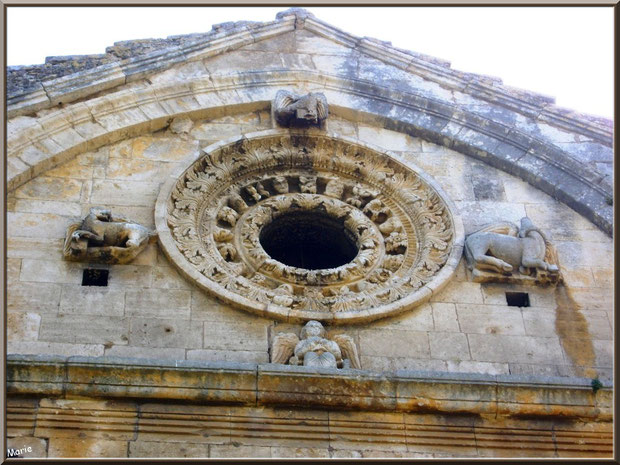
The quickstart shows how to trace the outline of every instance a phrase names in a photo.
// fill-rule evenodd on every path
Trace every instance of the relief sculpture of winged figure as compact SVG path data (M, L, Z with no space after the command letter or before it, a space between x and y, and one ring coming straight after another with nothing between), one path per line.
M280 333L274 339L271 349L271 362L274 363L318 367L341 368L351 368L360 369L361 367L356 345L350 336L342 334L337 335L330 339L326 338L326 331L320 322L311 320L304 326L299 337L293 333Z

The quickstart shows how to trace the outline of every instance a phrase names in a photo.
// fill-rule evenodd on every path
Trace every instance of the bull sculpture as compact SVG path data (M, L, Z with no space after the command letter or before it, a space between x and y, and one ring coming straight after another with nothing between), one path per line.
M534 225L528 217L523 217L519 229L513 223L500 223L489 226L468 236L465 242L464 251L466 260L469 268L473 273L475 281L484 281L493 279L482 279L490 273L509 277L518 271L521 275L530 276L542 281L557 281L559 270L558 266L551 261L557 262L554 250L542 231Z

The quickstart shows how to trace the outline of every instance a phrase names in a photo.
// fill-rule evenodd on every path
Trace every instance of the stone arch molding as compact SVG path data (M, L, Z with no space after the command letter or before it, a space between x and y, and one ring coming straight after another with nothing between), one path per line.
M331 133L315 130L306 131L275 129L248 134L211 145L198 157L192 156L180 165L161 189L156 205L155 222L163 251L185 277L216 297L236 307L268 317L288 321L318 320L335 324L370 321L410 309L426 301L452 278L462 254L464 235L463 225L451 201L434 180L420 170L403 165L389 152ZM306 268L281 262L271 257L263 247L262 234L280 219L292 216L289 227L310 227L304 216L311 215L311 222L338 224L357 251L340 266Z
M353 120L368 121L442 145L478 159L518 177L569 206L587 218L611 236L613 228L612 187L602 179L602 175L587 168L554 146L512 127L467 111L460 107L419 94L398 91L364 80L346 79L307 70L289 70L239 73L234 75L201 77L186 82L142 88L129 88L86 101L75 103L37 118L19 117L9 128L7 143L7 186L10 191L32 178L80 153L138 134L164 128L173 117L185 115L194 118L210 117L244 111L267 108L278 89L289 88L299 92L320 91L327 96L332 114Z

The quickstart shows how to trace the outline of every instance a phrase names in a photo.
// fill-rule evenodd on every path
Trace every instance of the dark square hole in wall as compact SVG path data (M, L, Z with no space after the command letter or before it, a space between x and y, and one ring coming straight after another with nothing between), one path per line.
M83 270L82 286L100 286L104 287L108 285L108 279L109 271L104 269L87 269L89 268Z
M528 293L520 292L506 292L506 300L508 306L523 307L529 307L530 305L529 297Z

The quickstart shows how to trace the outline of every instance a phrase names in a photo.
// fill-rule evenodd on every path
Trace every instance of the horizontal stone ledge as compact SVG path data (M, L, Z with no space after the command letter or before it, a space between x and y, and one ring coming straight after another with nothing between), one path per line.
M363 370L315 368L270 364L158 360L112 357L57 356L12 354L7 357L7 395L49 395L61 397L130 398L164 401L171 400L205 404L238 404L258 406L285 406L322 409L364 410L421 413L489 415L511 417L559 417L603 421L612 421L613 386L592 389L592 380L583 378L411 371L403 370L381 373Z

